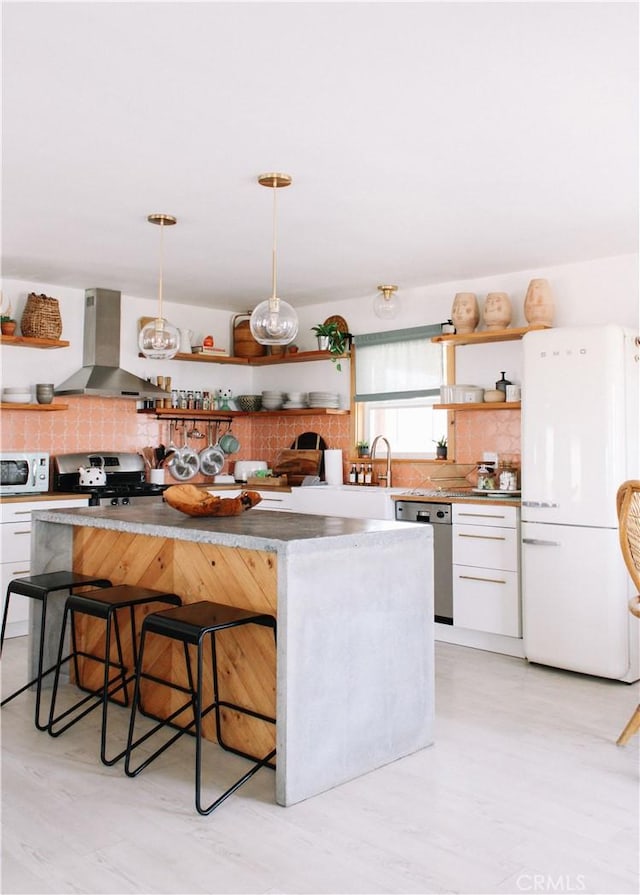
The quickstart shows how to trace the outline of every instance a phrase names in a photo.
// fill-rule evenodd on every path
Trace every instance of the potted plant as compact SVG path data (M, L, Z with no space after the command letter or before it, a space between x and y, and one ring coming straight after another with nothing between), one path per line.
M341 331L336 323L326 323L316 325L311 328L317 337L319 350L328 350L332 355L331 360L335 364L338 371L341 371L341 365L338 359L345 353L348 341L347 334Z
M438 440L436 442L436 459L447 459L447 439L444 435Z
M365 440L361 440L356 443L357 452L359 458L368 457L369 455L369 443Z
M14 335L16 328L17 324L15 320L8 315L0 315L0 330L3 335Z

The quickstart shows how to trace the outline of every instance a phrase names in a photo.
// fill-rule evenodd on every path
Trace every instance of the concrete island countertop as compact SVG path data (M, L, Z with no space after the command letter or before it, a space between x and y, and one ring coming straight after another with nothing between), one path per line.
M277 513L269 510L247 511L238 516L220 517L190 517L162 502L149 501L134 506L120 507L105 506L47 510L38 510L34 517L44 521L98 528L191 541L275 552L282 552L292 545L313 542L317 550L320 541L331 540L333 546L337 546L337 541L352 543L363 538L386 541L419 538L420 525L411 526L417 530L412 536L407 530L407 523L382 520L373 520L295 513Z

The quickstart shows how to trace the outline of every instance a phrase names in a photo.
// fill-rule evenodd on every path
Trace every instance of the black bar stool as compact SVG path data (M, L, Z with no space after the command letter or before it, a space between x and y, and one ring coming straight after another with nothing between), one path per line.
M110 580L93 576L84 575L70 571L63 570L14 579L8 584L0 634L0 657L4 643L11 594L21 595L40 602L41 606L39 650L38 657L37 676L1 701L0 706L5 705L29 688L36 684L36 697L34 723L38 730L47 730L48 723L40 723L40 711L42 680L56 669L56 664L44 671L43 670L48 595L62 591L72 594L76 588L104 588L112 586Z
M180 606L182 601L176 594L153 590L137 586L120 585L81 594L73 594L67 597L64 611L47 729L51 736L57 737L98 707L102 706L102 719L100 757L103 764L110 766L116 763L125 753L124 749L110 759L106 756L108 704L118 692L124 691L122 705L130 706L128 686L135 679L138 651L137 646L138 632L135 619L135 607L158 603ZM55 713L61 669L66 662L73 662L76 680L79 687L80 678L79 657L102 665L104 670L102 685L95 689L81 685L88 693L59 714ZM76 615L82 615L104 620L105 624L104 654L100 654L78 649L76 629ZM118 612L122 610L128 610L133 660L129 669L125 666ZM64 658L66 629L69 616L71 620L71 650ZM115 642L116 660L111 658L112 637ZM111 668L117 669L116 675L111 677ZM61 727L56 726L71 716Z
M276 753L275 749L259 759L224 743L221 731L221 706L273 724L277 720L243 706L220 699L216 647L216 632L249 624L271 627L276 640L276 621L273 616L206 601L202 601L148 615L143 622L136 684L125 759L125 773L132 778L136 776L175 742L186 733L195 734L196 742L195 775L195 805L199 814L208 815L250 778L262 767L271 766ZM202 806L202 721L211 711L215 712L217 740L221 747L256 762L253 767L207 807ZM183 643L183 647L188 687L177 684L144 671L144 658L146 639L150 633ZM137 711L145 715L140 698L142 680L149 680L185 694L189 697L181 706L137 739L134 738ZM178 731L167 741L136 767L132 767L132 753L165 726ZM213 687L213 701L203 708L203 657L206 637L210 637ZM185 727L179 727L173 722L187 709L191 709L192 719ZM189 644L197 648L197 665L195 682L190 658Z

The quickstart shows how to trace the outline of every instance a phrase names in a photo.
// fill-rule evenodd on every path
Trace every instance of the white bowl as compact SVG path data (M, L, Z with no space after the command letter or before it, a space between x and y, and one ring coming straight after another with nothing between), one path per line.
M32 399L30 390L23 387L7 387L3 389L2 398L4 402L11 403L31 403Z

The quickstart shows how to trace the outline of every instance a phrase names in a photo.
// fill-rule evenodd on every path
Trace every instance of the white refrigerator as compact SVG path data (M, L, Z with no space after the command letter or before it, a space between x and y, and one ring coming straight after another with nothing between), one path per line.
M640 623L628 612L628 599L632 596L631 581L621 556L616 511L616 492L623 480L640 477L638 435L638 349L633 332L615 325L556 328L528 333L523 338L522 428L522 564L523 630L525 656L532 662L628 682L640 678Z

